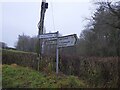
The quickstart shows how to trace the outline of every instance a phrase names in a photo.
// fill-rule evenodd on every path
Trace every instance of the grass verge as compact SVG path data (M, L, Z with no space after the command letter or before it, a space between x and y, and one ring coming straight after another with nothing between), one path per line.
M25 67L22 67L15 64L10 64L12 65L2 65L2 84L3 88L84 88L88 86L84 83L84 81L78 79L78 77L72 76L61 75L55 76L57 75L53 74L48 75L42 72L38 72L29 68Z

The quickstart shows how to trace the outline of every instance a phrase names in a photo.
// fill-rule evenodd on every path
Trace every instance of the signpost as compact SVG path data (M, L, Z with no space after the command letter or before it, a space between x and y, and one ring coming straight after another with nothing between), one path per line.
M40 16L41 14L40 20L38 24L38 30L39 28L38 36L38 40L39 38L38 43L38 51L37 52L38 56L41 60L42 56L42 50L44 46L43 40L41 39L43 39L49 42L49 44L56 44L56 72L58 75L58 70L59 56L59 48L65 47L72 46L76 43L77 38L76 34L65 36L59 37L59 32L58 31L54 33L49 33L43 34L44 19L45 14L46 10L48 7L48 2L47 4L46 0L42 0L41 7L41 12ZM38 60L38 72L39 70L39 59Z
M57 44L57 39L58 39L58 47L68 47L68 46L74 46L75 43L76 43L76 39L77 39L77 37L76 34L73 34L74 35L62 36L62 37L58 37L58 38L57 37L54 37L54 36L57 36L57 34L56 35L51 35L51 34L43 34L42 36L38 37L42 39L45 39L47 43L47 44ZM49 38L46 38L49 37ZM48 35L48 36L47 36ZM52 36L53 36L53 37Z
M57 37L57 32L53 33L48 33L39 35L39 38L42 39L46 39L53 38Z
M46 44L51 45L57 45L57 40L56 42L57 38L56 40L48 40L47 39Z
M59 71L58 67L59 59L59 48L71 46L74 46L76 42L77 38L76 34L69 35L65 36L58 37L59 33L58 31L54 33L48 33L39 35L40 40L41 39L45 39L47 43L48 44L52 44L50 45L55 44L56 44L56 74L58 74L58 69Z
M77 37L76 34L72 34L74 35L70 35L61 37L58 38L58 47L63 47L74 46L74 45L76 42Z

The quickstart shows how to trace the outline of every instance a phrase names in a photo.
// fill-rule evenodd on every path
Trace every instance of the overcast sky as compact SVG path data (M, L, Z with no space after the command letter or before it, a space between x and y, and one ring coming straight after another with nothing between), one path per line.
M0 39L0 41L6 42L8 46L13 47L15 47L14 46L18 39L18 35L20 35L24 33L25 35L34 36L38 35L38 30L37 25L40 19L41 1L42 0L40 0L36 2L30 2L30 0L27 2L25 2L22 0L23 2L14 2L14 0L11 2L9 2L5 0L6 2L0 4L0 13L3 13L1 14L0 15L0 20L3 20L1 21L0 22L0 30L2 30L2 36ZM77 34L77 36L79 36L82 29L83 31L84 27L87 23L85 20L86 16L88 18L92 15L93 9L91 0L68 0L50 0L48 1L47 1L49 5L47 10L45 14L45 24L46 32L54 32L59 31L62 35ZM0 33L1 35L1 31Z

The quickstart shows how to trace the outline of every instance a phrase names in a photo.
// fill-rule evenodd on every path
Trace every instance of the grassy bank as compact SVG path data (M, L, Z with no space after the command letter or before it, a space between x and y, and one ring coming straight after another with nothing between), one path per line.
M40 72L38 72L29 68L25 67L22 67L15 64L11 64L13 65L2 65L2 84L3 88L78 88L87 87L87 86L84 82L84 81L78 79L78 77L72 76L60 75L59 74L57 78L55 74L53 74L47 75L47 74Z

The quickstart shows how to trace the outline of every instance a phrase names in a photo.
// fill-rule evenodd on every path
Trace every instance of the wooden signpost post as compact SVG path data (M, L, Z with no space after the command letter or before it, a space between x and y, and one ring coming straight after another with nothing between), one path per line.
M44 20L46 10L48 7L48 2L47 4L46 0L42 0L41 7L40 20L38 24L38 30L39 28L38 35L38 36L42 34L43 34ZM43 51L42 44L42 40L38 39L38 48L37 46L38 50L37 52L38 58L38 72L39 70L39 63L42 57L42 49Z

